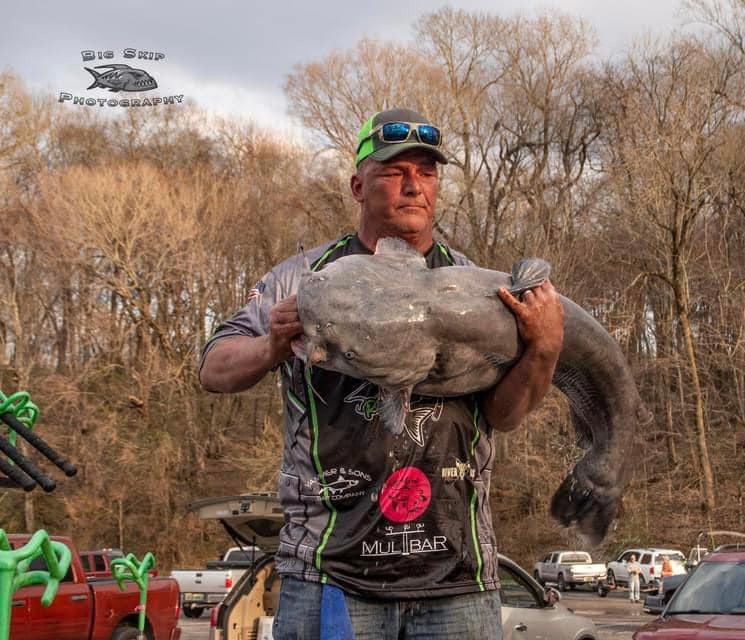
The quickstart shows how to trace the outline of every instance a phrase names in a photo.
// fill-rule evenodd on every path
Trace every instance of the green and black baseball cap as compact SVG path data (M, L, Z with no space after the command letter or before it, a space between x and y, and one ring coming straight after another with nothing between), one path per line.
M414 149L422 149L432 154L438 162L445 164L448 162L442 151L442 136L439 128L432 124L420 114L408 108L395 108L376 113L363 124L358 134L358 142L356 162L357 167L365 159L369 157L380 162L386 161L401 153Z

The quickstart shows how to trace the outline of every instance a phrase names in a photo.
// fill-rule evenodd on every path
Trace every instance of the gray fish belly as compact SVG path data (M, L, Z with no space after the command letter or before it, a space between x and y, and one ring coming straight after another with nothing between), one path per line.
M426 303L428 319L422 330L434 339L436 346L435 361L425 380L416 385L414 391L421 395L454 396L487 389L495 385L518 357L522 349L514 317L496 295L498 288L511 284L509 274L473 267L446 267L429 271L427 280L419 285L428 292Z

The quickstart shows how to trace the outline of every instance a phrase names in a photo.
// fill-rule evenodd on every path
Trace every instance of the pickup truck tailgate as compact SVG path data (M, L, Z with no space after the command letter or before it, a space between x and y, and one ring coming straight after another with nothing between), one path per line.
M173 570L170 576L178 582L183 602L195 602L216 603L222 600L232 585L232 579L229 570Z

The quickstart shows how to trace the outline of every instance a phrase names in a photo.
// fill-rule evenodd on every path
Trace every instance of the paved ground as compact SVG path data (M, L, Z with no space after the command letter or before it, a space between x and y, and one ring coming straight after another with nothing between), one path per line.
M628 600L628 595L626 591L610 593L606 598L600 598L591 591L569 591L563 594L562 603L571 608L578 614L586 616L592 619L598 627L600 640L631 640L633 632L641 625L652 620L653 616L644 613L641 604L631 604ZM207 640L209 633L209 610L200 618L195 620L181 617L179 626L182 630L182 640Z
M186 618L181 615L179 622L179 626L182 631L181 640L208 640L209 632L209 623L210 611L208 610L198 619L192 619Z
M577 614L587 616L594 621L598 629L601 640L631 640L633 632L639 627L655 618L651 615L644 613L641 604L633 604L628 601L628 591L613 592L603 599L588 591L570 591L563 594L562 603L573 609Z

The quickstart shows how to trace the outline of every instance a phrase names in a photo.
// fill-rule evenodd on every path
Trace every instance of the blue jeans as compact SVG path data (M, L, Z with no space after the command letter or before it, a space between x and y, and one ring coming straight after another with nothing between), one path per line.
M501 606L498 590L456 596L415 600L385 600L362 598L347 594L345 598L356 640L413 640L502 640L501 617ZM322 585L284 577L281 584L279 604L273 627L273 640L320 640L320 617Z

